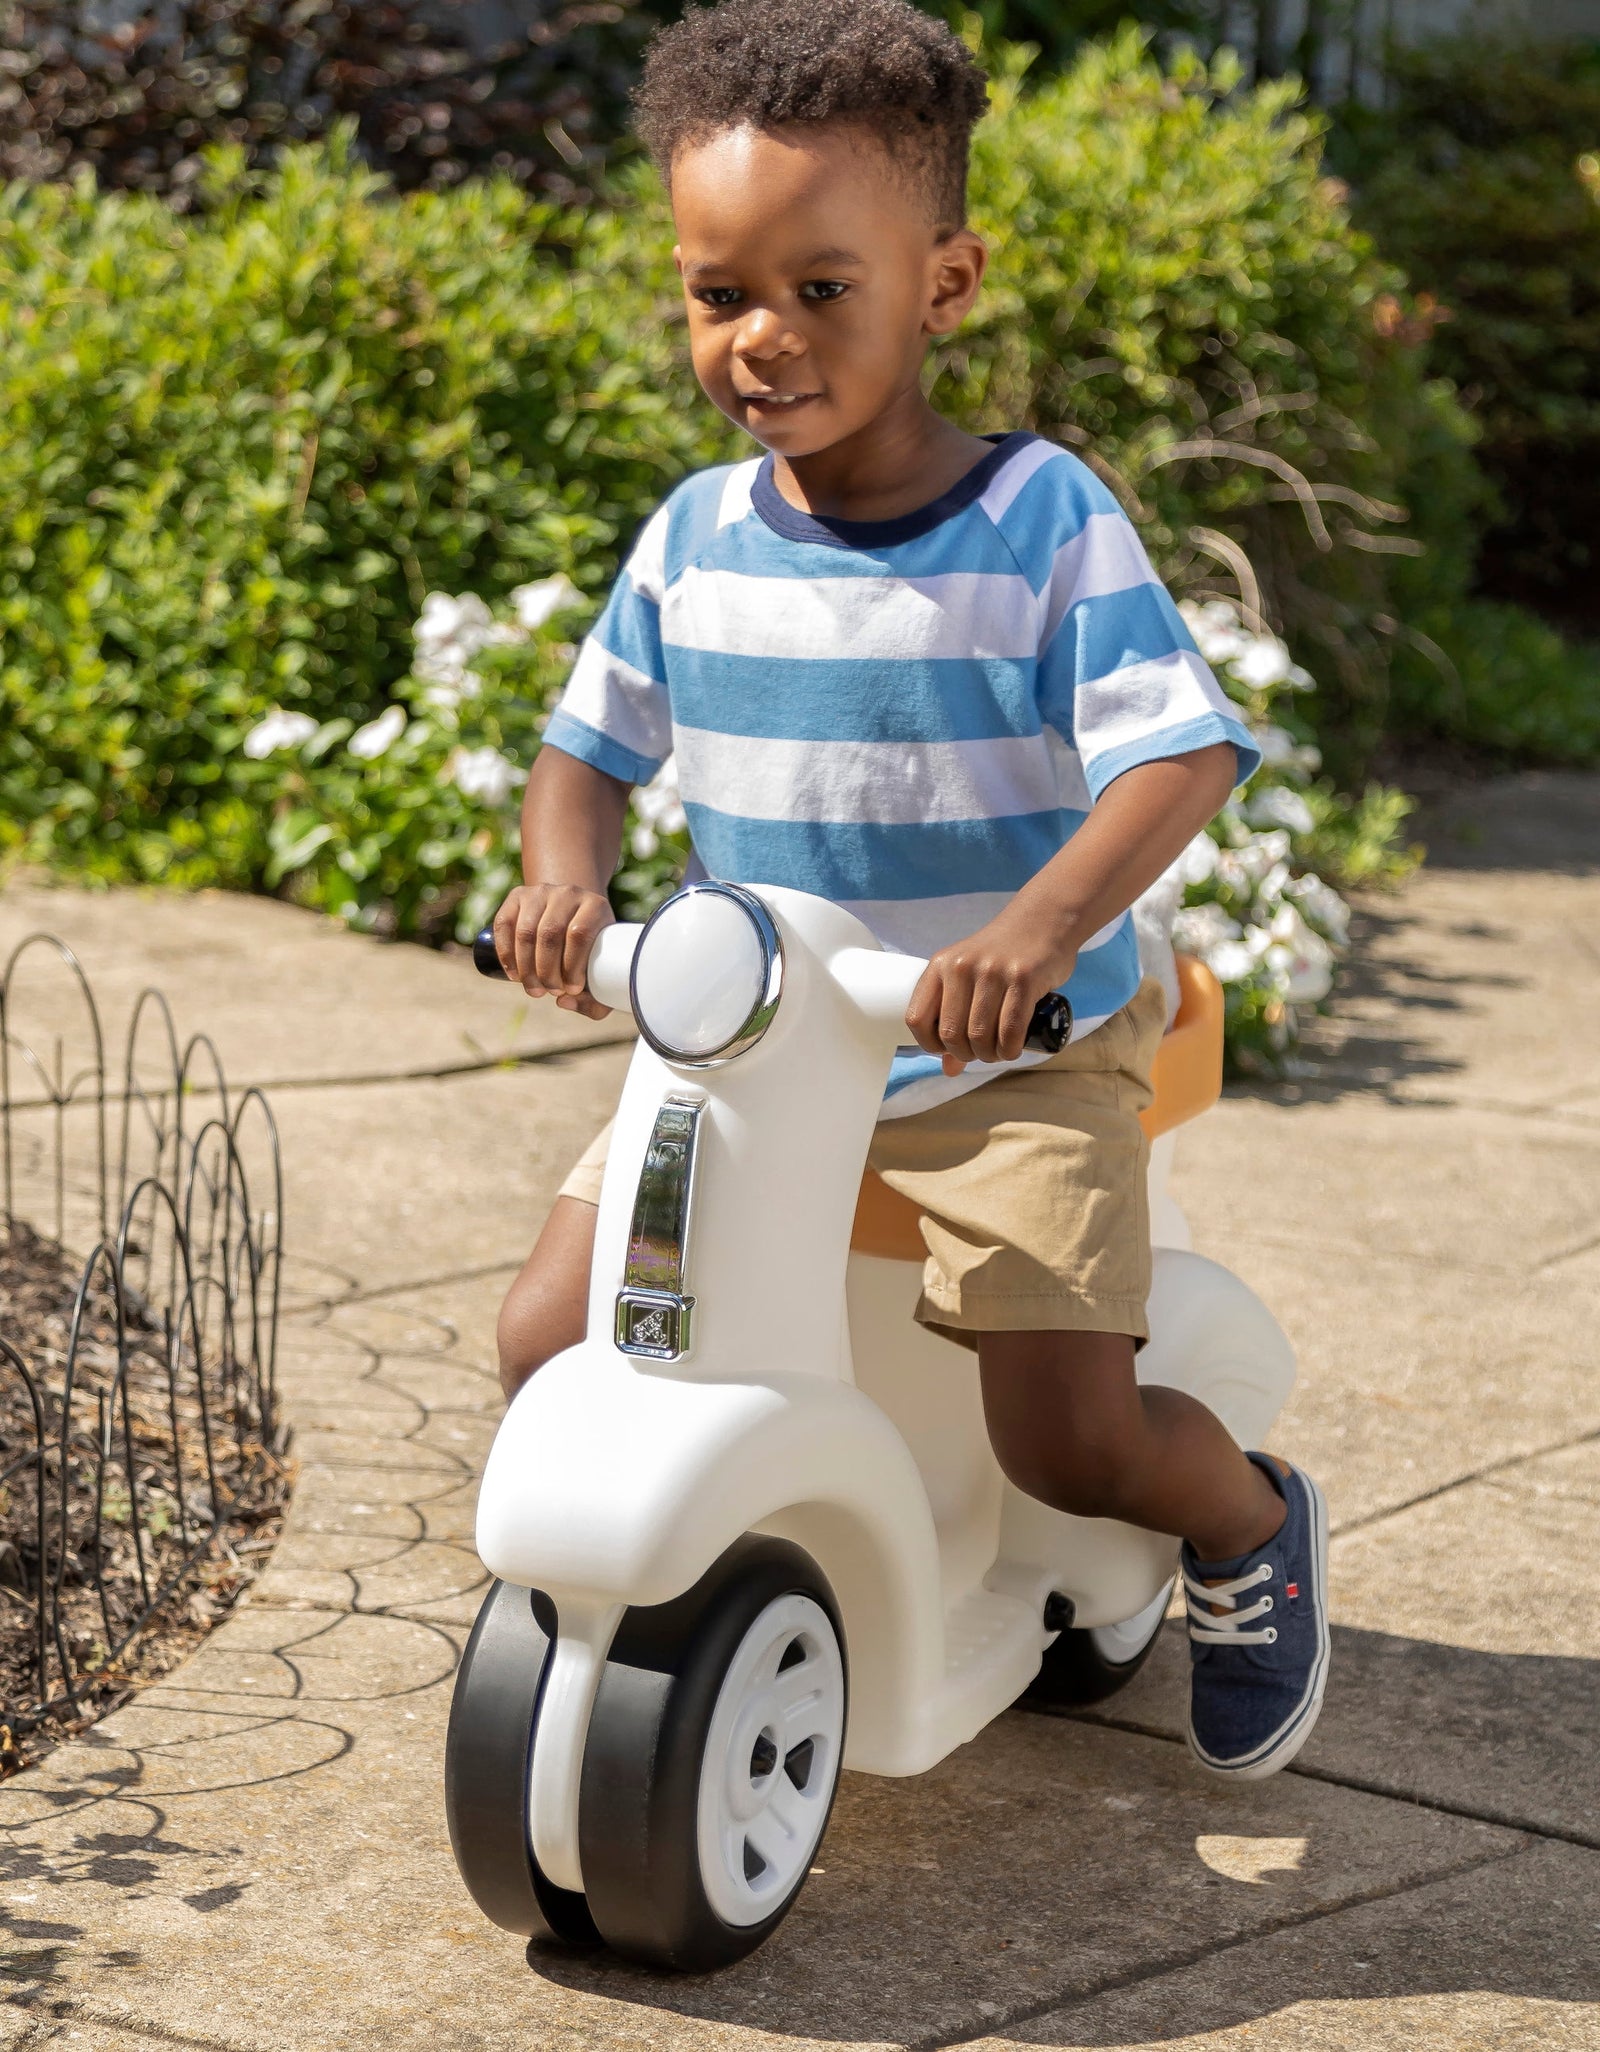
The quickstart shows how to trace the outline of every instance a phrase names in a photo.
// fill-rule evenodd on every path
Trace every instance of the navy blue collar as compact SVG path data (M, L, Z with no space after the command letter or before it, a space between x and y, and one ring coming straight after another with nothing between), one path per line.
M769 453L761 464L752 487L751 507L768 527L786 539L836 548L863 550L889 548L914 540L956 515L979 498L1011 455L1037 438L1025 431L985 437L996 446L945 493L926 505L894 519L878 521L851 521L810 514L790 505L775 484L773 456Z

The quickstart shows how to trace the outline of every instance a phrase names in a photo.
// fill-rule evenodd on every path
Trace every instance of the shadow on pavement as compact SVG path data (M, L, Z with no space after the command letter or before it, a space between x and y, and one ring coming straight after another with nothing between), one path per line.
M720 1976L676 1980L599 1955L575 1958L530 1949L529 1969L548 1982L660 2013L660 2041L678 2042L667 2016L742 2027L809 2043L934 2045L991 2035L998 2043L1112 2046L1229 2027L1307 2000L1337 2002L1484 1992L1533 2001L1600 2001L1600 1851L1600 1662L1497 1655L1341 1630L1328 1706L1301 1771L1239 1789L1216 1784L1192 1765L1179 1732L1186 1660L1180 1627L1170 1626L1156 1661L1097 1721L1010 1714L928 1776L902 1782L848 1776L813 1879L790 1920L762 1952ZM1167 2017L1123 2014L1127 1994L1177 1977L1207 1981Z
M1301 1052L1300 1072L1286 1079L1231 1080L1226 1094L1266 1099L1277 1105L1329 1103L1355 1096L1381 1102L1407 1102L1411 1087L1421 1080L1460 1077L1469 1065L1446 1047L1445 1022L1468 1009L1479 992L1521 988L1521 979L1496 972L1442 977L1413 959L1407 935L1419 923L1400 900L1384 903L1367 901L1352 918L1350 954L1338 974L1335 1016L1311 1021Z

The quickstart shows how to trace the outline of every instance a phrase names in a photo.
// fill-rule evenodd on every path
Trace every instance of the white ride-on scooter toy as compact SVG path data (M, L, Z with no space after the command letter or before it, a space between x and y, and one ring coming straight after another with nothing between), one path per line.
M1136 1672L1158 1632L1177 1567L1177 1540L1052 1511L1003 1478L986 1435L974 1355L914 1323L922 1254L914 1210L862 1169L920 961L881 950L861 923L832 904L788 890L707 884L684 888L644 926L607 928L591 957L589 988L606 1005L630 1007L641 1031L616 1120L597 1221L586 1339L537 1372L512 1402L490 1452L477 1510L477 1549L496 1581L480 1612L456 1683L447 1750L447 1806L457 1865L481 1910L508 1930L548 1943L597 1944L655 1966L700 1971L747 1955L797 1900L828 1819L841 1768L902 1777L928 1770L1020 1698L1060 1708L1106 1697ZM1186 1390L1216 1411L1242 1446L1258 1446L1289 1393L1295 1364L1284 1334L1241 1280L1193 1252L1165 1185L1171 1138L1156 1138L1152 1163L1154 1279L1141 1379ZM1148 1129L1158 1134L1213 1101L1221 1081L1221 990L1198 964L1183 963L1183 1004L1160 1052Z

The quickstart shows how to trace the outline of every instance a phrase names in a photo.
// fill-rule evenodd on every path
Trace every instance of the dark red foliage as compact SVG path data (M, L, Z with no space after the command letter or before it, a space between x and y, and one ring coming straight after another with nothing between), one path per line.
M626 123L626 98L653 15L634 0L310 0L0 0L0 177L51 178L88 165L103 185L161 192L181 206L193 203L203 149L212 142L236 141L258 160L279 145L320 136L341 119L355 121L363 154L403 188L450 185L470 173L498 170L563 199L584 196Z

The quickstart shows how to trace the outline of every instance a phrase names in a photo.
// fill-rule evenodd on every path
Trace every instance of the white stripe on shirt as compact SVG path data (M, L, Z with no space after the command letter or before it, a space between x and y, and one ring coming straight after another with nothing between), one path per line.
M1044 440L1034 440L1008 463L980 496L978 503L991 521L997 526L1030 479L1047 463L1064 457L1066 452Z
M662 637L670 646L755 660L796 657L891 662L911 656L924 660L1004 658L1033 660L1039 648L1041 608L1024 577L961 572L915 580L887 576L780 578L752 576L689 565L669 594L662 612Z
M997 739L930 742L809 741L752 738L675 724L672 734L681 789L724 794L745 818L891 825L979 819L1056 810L1062 802L1056 763L1044 734Z
M669 506L662 506L651 518L642 530L623 572L633 586L645 598L659 607L664 597L666 585L665 555L669 528Z
M844 908L868 926L888 951L919 957L929 957L954 941L972 935L999 915L1013 902L1013 894L1004 891L964 893L929 899L842 901ZM1094 952L1116 938L1132 916L1124 911L1090 936L1080 945L1080 955Z
M751 488L760 465L760 458L735 466L729 471L719 502L716 525L720 529L731 525L748 516L751 509Z
M1148 738L1210 712L1222 713L1237 721L1237 712L1202 659L1186 650L1160 659L1126 665L1102 677L1079 683L1074 702L1074 722L1086 766L1121 746Z
M671 750L668 709L657 684L591 637L582 645L561 702L562 709L636 755L659 763Z

